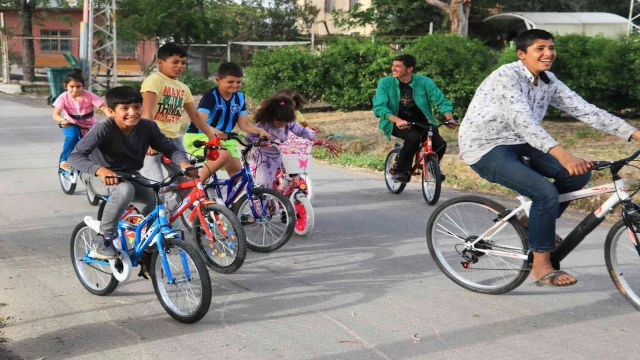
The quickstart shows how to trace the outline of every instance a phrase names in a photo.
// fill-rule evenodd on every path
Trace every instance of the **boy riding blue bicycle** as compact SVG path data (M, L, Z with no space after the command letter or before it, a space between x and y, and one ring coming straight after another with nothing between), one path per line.
M113 242L117 237L117 227L120 217L129 204L133 204L142 214L146 215L153 210L155 204L152 190L134 182L121 182L117 172L137 174L142 167L149 146L163 153L183 169L191 166L186 153L180 150L162 133L154 121L141 118L142 95L135 88L123 86L110 89L105 96L110 117L103 122L97 124L79 142L69 158L69 162L73 167L82 171L86 181L96 194L109 197L104 210L99 234L93 241L90 257L98 259L109 260L117 258L118 254ZM196 176L195 171L190 171L189 176Z

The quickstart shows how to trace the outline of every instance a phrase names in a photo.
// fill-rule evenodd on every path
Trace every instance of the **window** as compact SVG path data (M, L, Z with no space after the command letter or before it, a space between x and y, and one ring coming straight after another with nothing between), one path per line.
M134 43L120 43L119 42L117 52L118 50L118 55L127 55L134 56L136 51L136 44Z
M44 52L71 52L72 48L71 44L72 40L68 39L40 39L40 50ZM49 38L56 37L71 38L71 30L56 30L40 29L40 36Z
M350 8L354 8L359 2L358 0L350 0Z
M325 0L325 12L327 12L327 13L333 10L334 9L334 5L333 0Z

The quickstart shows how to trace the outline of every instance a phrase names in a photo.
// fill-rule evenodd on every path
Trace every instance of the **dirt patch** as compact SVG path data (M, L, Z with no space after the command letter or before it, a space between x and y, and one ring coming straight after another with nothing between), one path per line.
M309 124L320 126L324 131L324 136L335 139L345 153L368 157L367 161L359 162L366 167L381 172L386 154L392 148L394 143L403 141L392 137L390 141L385 138L377 127L378 121L371 111L335 112L305 113L305 117ZM590 160L616 160L630 155L639 148L638 143L626 141L615 136L604 133L576 120L564 119L550 119L543 122L544 128L571 154ZM500 195L512 198L518 194L499 185L490 183L482 179L467 165L458 158L457 130L443 129L440 133L448 143L448 151L441 164L442 172L447 175L446 186L455 189ZM577 210L592 211L610 195L593 197L573 202L571 207ZM611 175L607 172L593 173L591 186L611 182ZM625 167L621 173L627 180L637 182L636 179L640 179L640 173L637 168ZM628 122L638 128L640 124L640 119L632 119ZM631 183L630 188L635 189L639 185ZM343 160L342 165L351 165Z

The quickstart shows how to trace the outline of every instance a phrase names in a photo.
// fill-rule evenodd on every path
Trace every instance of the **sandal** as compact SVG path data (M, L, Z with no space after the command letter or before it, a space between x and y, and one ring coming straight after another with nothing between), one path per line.
M564 271L560 270L556 270L547 274L540 279L534 282L538 286L544 286L563 287L575 285L578 281L574 277L575 281L567 283L562 284L558 283L559 276L567 275L572 276Z
M73 169L67 161L61 161L59 165L60 168L67 171L71 171Z

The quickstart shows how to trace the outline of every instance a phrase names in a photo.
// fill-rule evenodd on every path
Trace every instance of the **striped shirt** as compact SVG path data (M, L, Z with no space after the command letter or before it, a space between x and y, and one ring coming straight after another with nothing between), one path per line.
M231 132L236 125L240 115L247 115L247 110L244 92L237 92L233 94L229 100L224 99L218 91L218 88L213 88L203 95L198 106L198 112L202 112L208 114L207 123L211 126L225 133ZM186 131L188 133L204 133L191 123Z

